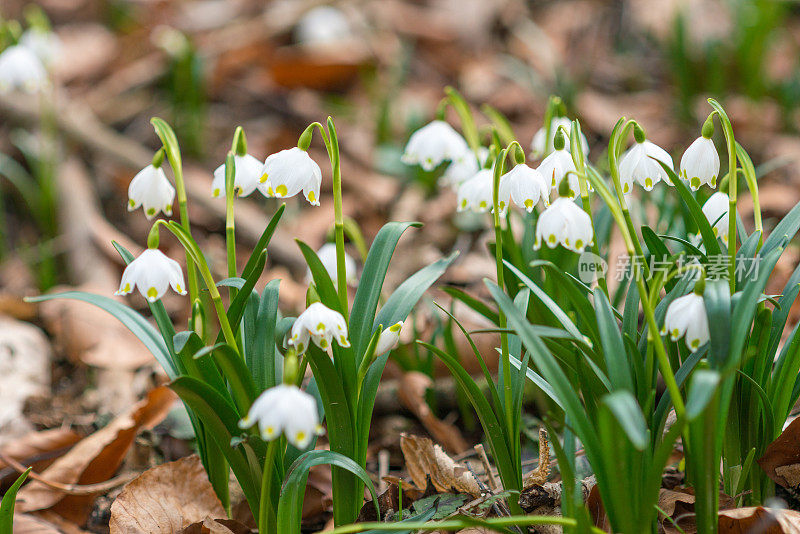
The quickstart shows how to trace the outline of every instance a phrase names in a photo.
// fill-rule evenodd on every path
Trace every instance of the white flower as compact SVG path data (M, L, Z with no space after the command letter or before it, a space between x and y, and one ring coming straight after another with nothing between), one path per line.
M376 344L375 355L379 356L395 348L399 344L400 333L404 323L400 321L382 331Z
M501 177L501 188L503 191L501 198L509 198L520 208L525 209L529 212L533 211L534 206L540 202L545 206L549 206L549 193L551 188L539 171L532 168L524 164L517 164L514 168Z
M48 83L47 71L41 61L31 49L21 45L7 47L0 55L0 94L16 90L32 93L42 90Z
M469 146L462 136L446 122L439 120L435 120L416 131L410 136L401 159L404 163L411 165L419 164L425 171L431 171L447 160L453 161L470 154Z
M296 42L300 43L317 45L322 44L334 44L349 40L353 37L353 32L346 16L341 10L331 6L318 6L305 13L296 25L294 32Z
M457 194L457 211L472 210L476 212L486 212L491 210L493 206L493 189L494 171L491 169L482 169L471 178L459 186ZM501 212L505 211L508 203L508 191L501 186L499 190L498 205Z
M334 286L337 286L338 277L337 274L337 266L336 245L333 243L325 243L317 252L318 257L333 281ZM352 257L345 252L344 258L345 262L345 274L346 281L350 284L355 283L356 264ZM305 278L310 282L313 278L309 269Z
M19 44L31 50L40 60L45 65L51 65L56 59L60 50L61 42L55 34L46 30L35 28L31 28L24 32L19 41Z
M138 257L131 262L124 270L119 288L115 295L126 295L132 292L137 287L141 295L151 302L161 299L170 285L177 294L185 295L183 275L180 265L157 249L147 249Z
M706 184L714 188L716 187L716 182L720 167L720 162L719 155L712 139L700 136L687 148L682 157L680 163L680 177L689 182L689 187L693 190L697 190L701 185Z
M262 173L263 165L258 159L251 155L245 154L244 156L234 155L234 192L239 196L245 197L249 195L258 187ZM225 164L223 163L214 172L214 177L212 183L212 195L215 197L225 197L225 181L226 177Z
M546 128L542 127L534 134L531 144L532 154L534 158L539 158L545 155L547 148L545 144ZM568 133L571 129L571 120L565 117L553 117L551 121L550 135L549 142L549 146L552 147L556 133L559 127L564 127ZM581 142L584 156L588 156L589 150L588 142L586 137L581 131Z
M448 165L438 183L443 186L451 186L457 189L460 185L475 175L481 168L479 164L483 164L487 159L489 152L486 147L480 147L478 151L478 157L471 151L467 151L455 159Z
M708 198L702 207L702 211L712 226L714 234L721 239L727 246L729 231L729 198L726 193L716 192Z
M155 167L151 164L146 167L136 174L129 184L128 193L129 198L128 211L133 211L142 205L147 219L152 219L160 210L167 216L172 216L172 206L175 194L175 189L170 183L161 167Z
M673 161L670 155L662 148L647 140L636 142L623 156L619 167L620 177L623 193L631 193L634 181L638 182L646 191L650 191L659 180L664 180L668 185L672 185L666 172L656 160L660 161L672 168Z
M555 248L559 243L566 248L581 253L585 247L592 244L594 235L591 218L573 201L563 197L559 197L540 215L537 225L534 249L539 249L543 239L550 248Z
M265 161L258 188L264 195L269 197L286 198L294 196L301 191L310 204L318 207L321 182L321 169L311 158L307 152L297 147L293 147L268 156Z
M709 341L709 327L703 297L694 292L674 300L668 307L664 321L664 325L661 331L661 335L670 334L672 340L675 341L685 335L686 346L693 352Z
M553 151L542 161L537 169L544 178L551 188L557 190L564 177L569 173L569 179L570 193L567 198L574 199L579 192L579 184L575 166L570 152L565 148L561 148Z
M246 417L239 421L240 428L248 428L257 423L262 437L266 442L276 439L282 432L291 444L301 450L309 446L314 436L323 434L323 429L319 422L316 399L296 386L292 385L281 384L265 391L254 401Z
M296 320L293 325L289 345L294 346L298 354L302 354L308 349L309 337L321 349L326 350L331 344L331 339L336 339L339 345L343 347L349 347L347 325L342 315L319 302L314 302Z

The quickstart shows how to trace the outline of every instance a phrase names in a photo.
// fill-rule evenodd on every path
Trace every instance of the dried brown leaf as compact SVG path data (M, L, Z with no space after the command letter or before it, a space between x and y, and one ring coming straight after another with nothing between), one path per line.
M718 525L720 534L744 534L757 532L761 534L800 534L800 512L790 510L759 507L751 507L720 511L719 516L719 521Z
M210 518L208 528L205 524L208 518L225 517L225 512L209 481L199 457L193 455L182 459L155 467L145 472L126 486L111 506L110 532L114 534L141 533L170 534L195 524L188 532L209 532L222 533L228 531L227 527L213 526L214 521Z
M37 472L45 467L55 458L67 452L68 448L80 440L81 436L69 428L60 427L39 431L31 432L3 446L0 450L3 454L26 465L32 466ZM0 458L0 471L9 466ZM15 478L19 475L15 472L10 475Z
M93 484L107 481L116 472L139 431L144 428L151 428L164 419L177 397L167 388L162 386L151 391L146 398L135 405L126 413L115 418L105 427L80 441L66 454L39 475L46 480L66 484ZM66 496L61 492L34 480L18 493L18 510L22 512L50 509L78 524L84 524L89 505L93 502L94 496L73 495Z
M402 404L412 412L426 428L436 442L440 443L449 453L459 454L467 450L468 446L457 427L438 419L432 412L425 399L426 391L434 384L429 376L420 372L413 371L404 374L401 378L398 387L398 397Z
M776 483L786 488L797 488L800 484L800 418L792 421L776 440L768 445L764 454L757 462L767 475Z
M425 488L428 476L438 491L443 492L466 493L476 497L481 494L480 486L472 473L464 466L457 463L445 453L439 445L434 443L428 438L404 434L401 438L401 447L409 473L415 485L419 488Z

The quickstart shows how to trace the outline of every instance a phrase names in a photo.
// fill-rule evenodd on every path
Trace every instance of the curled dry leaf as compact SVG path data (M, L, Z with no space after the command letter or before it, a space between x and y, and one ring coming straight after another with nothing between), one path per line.
M61 532L56 526L36 516L27 514L15 514L14 519L14 534L60 534Z
M225 517L226 513L209 482L199 457L194 455L152 468L125 486L123 490L111 506L110 530L112 534L144 533L157 534L170 534L179 531L199 522L198 527L190 532L205 532L202 528L207 518ZM218 529L207 532L226 532Z
M193 524L180 531L180 534L249 534L251 529L236 521L227 519L217 519L205 518L204 520ZM140 532L138 529L134 532Z
M37 472L51 463L53 459L66 453L69 448L82 438L81 436L69 428L60 427L36 432L31 432L3 446L0 450L3 454L27 466L32 466ZM4 470L9 466L0 458L0 471ZM9 474L15 478L19 475L14 471ZM0 483L4 477L0 475Z
M741 534L758 532L760 534L800 534L800 512L790 510L759 507L749 507L722 511L720 512L718 525L720 534Z
M426 391L434 384L429 376L420 372L413 371L404 374L400 380L398 391L398 397L403 405L415 415L430 433L434 440L450 453L459 454L467 450L468 446L457 427L438 419L432 412L425 399Z
M428 476L435 487L439 492L465 493L477 497L482 493L478 482L468 468L456 462L446 454L438 444L434 444L431 440L423 437L408 435L401 435L401 447L409 473L415 485L419 488L426 488Z
M774 482L788 489L798 488L800 484L800 417L792 421L775 441L768 445L764 455L756 461L764 471Z
M122 462L135 437L141 429L151 428L163 420L176 399L175 395L166 387L162 386L151 391L146 398L135 405L126 413L115 418L104 428L81 440L66 454L40 474L43 479L64 484L77 484L84 485L104 482L114 475ZM94 499L92 495L67 495L36 480L19 490L17 509L22 512L50 509L78 524L84 524L89 506Z

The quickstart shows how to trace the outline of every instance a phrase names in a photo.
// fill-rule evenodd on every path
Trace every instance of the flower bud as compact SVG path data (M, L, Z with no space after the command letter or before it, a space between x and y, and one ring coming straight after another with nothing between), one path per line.
M379 356L395 348L399 343L399 336L404 323L400 321L382 331L377 342L375 351L375 355Z

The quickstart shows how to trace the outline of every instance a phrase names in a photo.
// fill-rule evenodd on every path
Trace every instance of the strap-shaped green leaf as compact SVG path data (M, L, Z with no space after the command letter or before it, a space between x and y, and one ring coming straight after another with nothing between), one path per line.
M31 470L30 466L26 471L22 473L7 491L2 498L2 502L0 502L0 534L12 534L13 530L13 521L16 497L19 489L26 479Z

